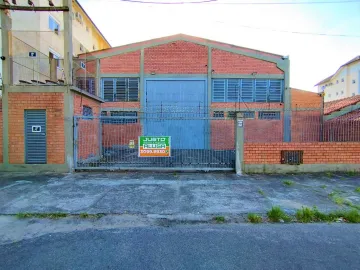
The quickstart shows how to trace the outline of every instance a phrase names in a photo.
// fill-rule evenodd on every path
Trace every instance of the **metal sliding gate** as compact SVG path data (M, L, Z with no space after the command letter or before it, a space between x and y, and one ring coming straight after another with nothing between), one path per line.
M74 147L75 169L93 169L116 170L142 169L195 170L235 170L235 120L231 118L226 118L223 114L212 117L199 108L195 113L184 107L181 111L169 112L164 107L160 110L147 110L146 112L126 111L120 112L115 116L87 117L74 117ZM143 149L139 152L140 141L169 136L169 157L157 157L158 150L154 150L155 156L142 156ZM147 144L151 147L157 145ZM145 140L143 136L148 136Z

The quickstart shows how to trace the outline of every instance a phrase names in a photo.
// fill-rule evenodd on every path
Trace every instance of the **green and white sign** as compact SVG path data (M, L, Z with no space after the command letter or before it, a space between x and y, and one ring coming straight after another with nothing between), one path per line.
M170 136L140 136L139 139L139 157L170 157L171 155L171 140Z

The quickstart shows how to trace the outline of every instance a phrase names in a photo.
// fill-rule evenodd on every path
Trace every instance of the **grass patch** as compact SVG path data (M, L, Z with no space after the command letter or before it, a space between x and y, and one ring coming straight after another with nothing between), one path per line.
M345 211L339 211L333 212L329 214L329 217L333 220L340 218L344 218L346 222L353 223L360 223L360 215L358 211L354 209L353 210Z
M68 214L64 213L19 213L15 215L17 216L16 217L21 219L30 218L40 218L57 219L64 218L68 216Z
M265 197L266 196L264 191L260 189L258 191L259 194Z
M320 186L322 189L326 189L328 187L326 185L322 185Z
M80 218L85 219L99 219L105 215L103 214L92 214L84 213L80 213L79 216Z
M248 216L248 220L252 223L261 223L262 221L262 217L253 213L249 213Z
M296 217L298 221L303 223L327 221L332 221L331 217L330 217L326 214L322 213L315 207L312 208L302 207L302 209L299 209L296 213Z
M358 172L354 170L355 171L347 171L346 174L348 176L355 176L359 173Z
M293 186L294 184L294 182L289 180L285 180L284 182L283 180L283 184L286 186Z
M356 187L358 188L355 188L355 192L360 193L360 187Z
M267 212L267 215L270 221L275 222L280 222L282 220L286 222L292 221L291 220L291 218L287 215L286 214L279 206L273 206L271 210Z
M330 178L334 177L333 176L333 173L331 172L326 172L325 175Z
M216 216L215 218L214 216L214 221L218 223L224 223L225 221L225 217L221 216Z

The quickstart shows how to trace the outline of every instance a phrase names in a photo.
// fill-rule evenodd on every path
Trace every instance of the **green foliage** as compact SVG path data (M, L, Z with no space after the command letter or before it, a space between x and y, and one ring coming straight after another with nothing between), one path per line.
M346 172L347 176L355 176L359 173L358 172L354 170L355 171L348 171Z
M333 173L331 172L326 172L325 175L330 178L334 177L333 176Z
M322 185L320 186L322 189L326 189L328 187L326 185Z
M214 217L214 220L218 223L224 223L225 221L225 217L221 216L218 216Z
M265 197L266 196L264 191L260 189L258 191L259 194Z
M321 213L315 206L311 209L312 208L303 207L296 212L296 217L299 222L306 223L312 222L327 221L331 221L331 218L327 215L323 213Z
M289 180L285 180L284 182L283 180L283 184L287 186L293 186L294 184L294 182Z
M261 223L262 221L262 217L253 213L249 213L248 216L248 220L252 223Z
M267 215L270 221L275 222L280 222L280 220L286 221L287 222L291 220L291 218L287 215L285 213L279 206L273 206L271 210L267 212Z
M357 187L355 190L355 192L360 193L360 187Z
M21 219L30 218L42 218L57 219L64 218L68 216L68 214L64 213L19 213L15 215L17 216L16 217Z

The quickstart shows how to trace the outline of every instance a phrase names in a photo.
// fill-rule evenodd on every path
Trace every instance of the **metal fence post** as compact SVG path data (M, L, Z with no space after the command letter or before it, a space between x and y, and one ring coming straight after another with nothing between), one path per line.
M244 121L241 115L241 113L237 113L236 118L236 160L235 165L236 173L237 175L241 175L243 174L244 154Z

